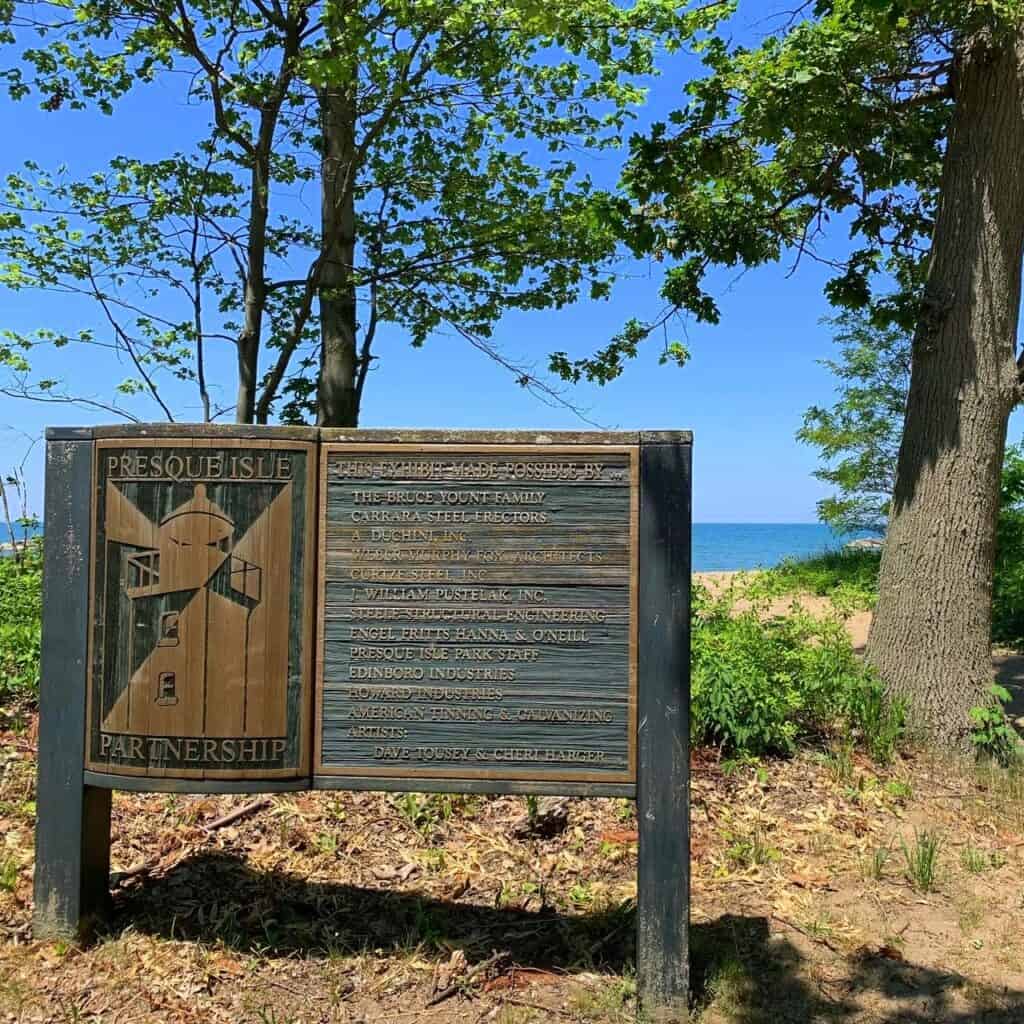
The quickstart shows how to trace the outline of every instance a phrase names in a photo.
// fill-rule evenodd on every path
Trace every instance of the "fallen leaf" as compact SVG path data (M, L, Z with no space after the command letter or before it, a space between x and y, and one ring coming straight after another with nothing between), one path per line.
M601 834L600 838L601 842L623 844L638 842L639 837L637 830L610 830Z
M482 989L486 992L499 991L503 990L512 991L523 989L535 984L559 984L562 980L562 976L552 972L537 968L513 968L508 972L492 979L485 983Z
M835 892L835 888L830 884L830 878L825 875L812 875L796 872L788 876L790 882L799 887L809 889L824 889Z

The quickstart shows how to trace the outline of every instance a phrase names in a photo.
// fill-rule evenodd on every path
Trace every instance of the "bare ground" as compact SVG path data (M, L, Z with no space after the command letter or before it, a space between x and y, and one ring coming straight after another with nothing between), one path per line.
M34 819L34 721L23 730L0 732L0 1021L126 1024L216 1022L248 1024L527 1022L624 1022L636 1019L633 947L636 852L635 812L627 800L570 800L567 822L546 835L530 830L523 798L462 798L342 793L281 795L227 827L207 827L248 798L114 795L114 913L105 931L87 948L33 941L30 925ZM699 750L692 761L693 1019L709 1024L792 1022L1007 1024L1024 1020L1024 779L907 757L887 769L825 749L785 761L735 767ZM935 876L930 884L910 865L926 831L939 840ZM506 952L485 971L472 969Z
M27 735L5 735L0 799L0 1019L22 1022L284 1022L625 1021L633 1016L632 901L635 894L635 818L626 801L571 801L566 829L548 838L527 833L522 799L411 800L375 794L306 794L274 797L266 808L212 833L203 828L244 798L117 795L114 806L114 869L138 872L117 880L110 928L86 949L32 941L30 929L34 753ZM695 1016L706 1022L1000 1022L1024 1020L1024 782L959 775L948 768L908 759L884 772L865 762L809 753L790 761L729 771L705 753L693 763L693 889ZM902 843L912 852L921 828L935 829L941 841L934 892L913 887ZM467 980L467 970L497 952L510 953L499 965ZM435 1006L428 1003L454 982L458 990Z

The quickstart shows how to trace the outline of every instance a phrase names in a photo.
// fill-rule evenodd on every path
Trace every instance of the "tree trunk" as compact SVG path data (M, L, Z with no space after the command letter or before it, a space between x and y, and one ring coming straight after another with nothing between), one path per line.
M263 114L250 180L250 214L248 226L246 272L242 329L237 340L238 387L236 405L236 423L250 423L254 422L258 367L263 317L266 300L266 282L265 277L267 224L269 215L269 156L277 110Z
M323 144L321 172L322 204L321 267L318 297L321 327L321 368L318 395L318 423L325 426L353 427L358 425L356 295L353 279L355 235L354 188L355 121L356 113L352 94L328 87L319 95Z
M990 644L992 578L1000 479L1008 416L1019 395L1015 353L1020 300L1024 210L1024 33L997 40L985 33L966 41L956 63L953 79L955 104L949 134L923 308L913 344L910 388L888 535L882 560L879 599L868 643L868 658L893 694L908 699L912 723L934 742L965 748L969 741L969 708L982 703L993 677Z

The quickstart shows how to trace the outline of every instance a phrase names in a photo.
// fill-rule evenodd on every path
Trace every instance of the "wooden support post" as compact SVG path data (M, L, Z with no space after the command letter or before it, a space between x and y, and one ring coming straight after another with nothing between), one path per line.
M36 840L34 933L37 938L86 938L109 903L110 791L86 786L83 780L87 681L92 443L79 432L51 432L47 444L44 538L43 618Z
M637 971L640 1003L647 1019L663 1024L686 1021L689 984L689 776L688 769L690 653L691 445L654 443L641 445L640 486L640 566L639 599L638 819L639 825Z

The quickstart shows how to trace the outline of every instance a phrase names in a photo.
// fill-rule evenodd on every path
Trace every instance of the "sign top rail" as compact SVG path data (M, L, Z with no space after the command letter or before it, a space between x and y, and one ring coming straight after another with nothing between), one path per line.
M130 438L174 438L184 436L214 439L280 439L300 441L322 441L328 443L360 442L378 444L448 444L597 445L693 444L692 431L628 431L452 430L401 428L322 428L303 426L273 426L233 424L162 423L158 424L125 424L78 427L49 427L46 432L46 440L59 441Z

